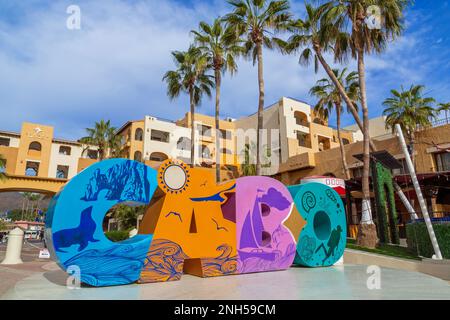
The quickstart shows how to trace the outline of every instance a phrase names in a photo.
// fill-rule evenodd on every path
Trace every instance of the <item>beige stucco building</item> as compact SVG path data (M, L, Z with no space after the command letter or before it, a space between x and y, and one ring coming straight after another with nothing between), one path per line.
M0 131L0 154L6 160L4 172L11 176L21 176L41 178L60 179L65 180L74 177L79 172L96 161L98 156L97 148L92 146L87 146L75 141L54 138L54 131L53 127L44 125L24 122L20 132L14 132Z
M268 174L288 185L300 184L301 179L310 176L332 176L344 179L344 174L336 130L329 126L326 120L317 116L309 104L290 98L283 97L276 103L264 109L263 116L263 145L270 149L272 170ZM23 191L55 193L70 179L78 173L98 160L98 152L96 147L83 145L75 141L54 138L54 127L39 124L23 123L21 132L0 131L0 154L6 161L4 170L9 177L0 187L0 191ZM146 116L141 120L127 122L115 133L121 136L121 157L143 162L155 168L168 158L182 160L189 163L191 155L191 114L187 113L182 119L175 121ZM215 148L215 117L195 113L195 153L196 165L215 168L216 154L220 152L222 180L226 180L238 177L240 173L243 152L247 144L256 143L257 113L237 119L226 118L220 121L220 148ZM450 125L442 125L432 128L428 128L417 133L416 156L417 172L423 175L430 175L450 172ZM385 128L384 117L371 119L371 136L378 150L386 150L403 164L403 169L395 170L394 175L401 175L407 172L403 155L396 137ZM342 130L344 147L353 180L358 181L361 177L363 164L353 156L363 152L361 132L353 125ZM432 195L427 198L432 212L450 212L450 199L441 193L438 197ZM361 208L357 200L361 195L354 191L348 205L349 223L356 226ZM407 212L399 202L398 207L399 212ZM412 185L405 184L406 193L411 190ZM413 202L418 212L418 202Z
M12 132L0 131L0 154L6 159L5 172L9 175L56 179L69 179L88 166L97 161L98 155L97 148L84 145L75 141L54 138L54 128L50 126L25 122L20 132ZM297 100L283 97L276 103L266 108L263 113L264 125L263 144L270 150L271 162L274 168L273 175L293 157L300 156L305 162L302 167L315 167L314 154L339 147L336 130L328 126L327 121L316 116L310 105ZM191 154L190 146L191 132L191 114L187 112L184 118L174 121L147 116L140 120L126 122L116 133L121 136L121 157L144 162L154 167L169 158L190 162ZM238 119L220 119L220 147L218 151L215 144L215 117L195 113L195 157L198 166L215 167L217 151L220 153L221 169L229 173L226 177L233 177L237 175L243 159L243 153L246 145L256 144L257 113ZM342 135L345 145L354 141L353 132L344 130Z
M277 168L291 157L302 154L309 160L316 152L337 148L339 144L337 138L337 131L329 126L326 120L319 118L308 104L291 98L283 97L276 103L266 108L263 113L263 128L267 130L263 138L263 145L270 149L271 156L276 155ZM173 121L147 116L142 120L128 122L117 131L122 137L123 156L127 158L156 164L168 158L173 158L189 162L191 154L190 146L191 134L191 114L187 113L184 118L177 121ZM233 166L239 168L244 150L246 144L256 143L257 113L238 119L229 119L220 120L220 148L216 151L215 138L215 117L195 113L195 137L197 165L215 166L216 152L220 152L221 166ZM354 141L353 132L342 130L342 137L345 144L350 144ZM312 160L306 165L315 165Z
M448 185L448 177L450 169L450 125L444 125L421 130L416 135L415 156L416 170L430 213L437 217L447 214L450 210L450 194L441 185ZM314 153L302 154L291 157L287 162L282 164L278 173L275 177L287 185L299 184L303 178L311 176L330 176L345 179L339 147ZM403 190L419 215L421 211L418 200L408 173L405 157L400 146L398 138L392 135L389 139L384 132L379 136L372 137L378 151L386 150L400 162L403 168L393 170L393 174L401 185ZM362 141L358 141L344 147L348 164L351 171L352 180L357 184L361 181L363 164L353 156L363 153ZM354 238L361 214L361 201L362 195L361 191L351 192L351 197L348 201L348 210L349 234ZM409 213L401 201L397 198L396 205L401 224L401 228L410 218Z

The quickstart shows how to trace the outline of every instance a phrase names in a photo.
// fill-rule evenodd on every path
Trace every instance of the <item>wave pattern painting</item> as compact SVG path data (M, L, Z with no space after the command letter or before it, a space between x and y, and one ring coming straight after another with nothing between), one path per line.
M66 269L72 266L76 266L80 268L81 272L81 281L86 284L93 286L101 286L122 285L132 283L138 280L142 269L144 265L144 261L151 241L152 236L136 236L127 242L123 242L119 245L114 245L105 249L100 249L86 250L66 261L63 264Z
M175 281L180 280L183 272L184 261L191 259L184 252L181 246L171 241L159 239L153 241L150 250L145 260L139 283L145 283ZM233 251L231 246L225 244L218 247L216 251L221 252L218 257L201 259L203 277L213 277L225 275L237 274L237 255L232 255Z
M217 250L222 252L218 257L214 258L207 258L200 260L202 261L203 277L213 277L225 275L237 274L238 257L236 255L232 255L233 251L231 246L225 244L217 248Z
M183 273L183 268L184 260L189 258L184 252L180 245L168 240L156 239L152 242L150 250L145 258L144 265L141 275L140 282L144 282L146 283L150 282L175 281L180 279Z

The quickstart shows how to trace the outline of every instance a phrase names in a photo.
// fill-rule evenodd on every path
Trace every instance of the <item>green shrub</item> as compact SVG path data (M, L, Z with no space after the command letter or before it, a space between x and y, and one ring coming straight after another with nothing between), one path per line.
M105 236L111 241L114 242L118 242L126 240L129 238L129 231L111 231L109 232L105 232Z
M430 258L434 255L434 251L426 226L424 222L418 223L411 223L406 226L407 237L408 245L409 249L415 252L420 256ZM442 254L445 259L450 259L450 223L441 222L443 223L433 223L434 232L435 232L439 245Z

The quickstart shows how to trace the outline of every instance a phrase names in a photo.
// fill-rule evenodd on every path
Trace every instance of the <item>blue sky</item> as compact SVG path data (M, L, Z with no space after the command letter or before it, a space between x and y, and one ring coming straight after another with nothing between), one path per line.
M55 126L55 133L58 137L76 139L84 135L84 129L100 119L110 119L115 126L120 126L128 120L142 119L146 114L163 118L180 119L188 109L187 96L171 102L167 97L165 84L161 80L164 72L172 68L171 50L185 50L192 39L188 33L202 20L208 21L227 12L229 8L225 0L202 0L196 1L162 0L0 0L0 106L1 110L0 129L18 131L23 120ZM416 0L415 5L407 10L406 17L407 29L402 37L390 45L383 55L367 57L368 96L371 118L382 114L382 102L393 88L408 87L412 84L426 84L428 94L443 102L450 102L450 1ZM310 88L324 73L314 74L313 68L300 67L295 56L287 57L275 52L265 51L266 106L275 102L282 96L289 96L314 104L314 99L307 95ZM249 61L239 61L239 73L232 78L226 77L222 91L222 115L237 118L255 112L257 107L257 70ZM66 25L66 8L72 4L80 5L82 30L67 30ZM213 102L206 99L197 111L213 115ZM303 0L291 2L295 15L302 16ZM344 124L353 124L352 116L345 116ZM351 61L349 68L356 68Z

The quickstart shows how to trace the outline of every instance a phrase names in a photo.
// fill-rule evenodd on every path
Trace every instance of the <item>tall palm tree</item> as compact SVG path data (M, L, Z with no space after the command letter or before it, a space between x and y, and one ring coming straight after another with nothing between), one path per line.
M409 90L406 90L402 87L400 92L396 90L391 90L391 97L387 98L383 103L386 108L382 114L387 117L386 119L386 127L395 130L395 125L399 124L406 135L410 143L411 157L414 164L415 164L415 134L419 128L431 125L431 120L436 116L436 111L433 107L435 100L429 97L424 97L423 92L425 87L421 85L412 85Z
M324 78L325 79L318 80L316 84L310 91L310 95L317 97L319 99L314 109L322 118L327 119L333 111L336 112L337 130L337 134L340 147L343 168L347 181L351 178L349 169L347 163L344 146L341 135L341 116L343 112L343 104L342 97L339 91L330 79ZM341 70L333 69L333 72L340 83L344 85L347 96L353 100L354 108L357 108L357 102L359 99L359 93L358 74L354 72L347 73L347 67Z
M31 221L35 220L37 212L39 201L41 197L41 195L36 193L32 193L29 199L31 203L31 205L29 217L29 221Z
M211 75L206 73L211 67L208 56L203 53L201 49L192 44L187 51L173 51L172 55L174 59L176 70L169 71L164 75L163 79L167 84L167 95L172 99L176 98L183 92L189 95L191 118L191 167L194 167L195 155L195 107L199 105L204 94L211 98L211 89L214 88L214 82Z
M445 112L446 123L449 124L449 120L448 113L450 110L450 102L448 103L440 103L439 106L438 112Z
M350 57L357 60L362 111L363 115L363 134L364 138L363 145L363 160L364 164L362 185L363 197L364 202L367 208L367 224L371 224L372 220L370 206L370 186L369 182L370 160L369 110L367 99L365 65L365 54L380 53L386 48L388 43L398 37L404 28L403 23L403 12L410 0L325 0L323 7L325 12L322 18L322 22L326 25L331 26L330 30L333 35L333 40L334 54L337 61L346 61ZM378 28L373 28L370 24L366 23L371 13L367 11L370 7L379 9L383 17L383 21Z
M100 122L96 122L93 128L88 128L86 129L88 136L81 138L80 142L87 145L98 146L99 159L103 160L108 157L112 149L116 147L117 142L119 138L115 134L116 128L112 126L110 120L106 121L102 120Z
M22 222L26 217L27 219L32 194L31 192L22 192L19 194L21 194L23 201L22 212L22 216L21 218Z
M228 32L224 27L222 19L218 18L214 20L212 26L202 21L199 25L199 31L190 31L195 37L195 42L210 61L214 72L215 87L216 91L215 104L215 124L216 146L216 182L220 181L220 126L220 102L221 90L222 74L228 71L232 76L237 70L237 66L235 58L242 52L242 47L239 46L237 40L227 36Z
M122 156L122 147L121 136L116 134L116 130L115 128L110 136L108 145L109 149L108 156L110 158L121 158Z
M324 53L334 51L332 44L334 37L340 36L333 27L332 25L328 25L321 19L325 11L323 6L315 7L309 4L305 4L306 14L306 18L291 21L289 28L291 35L287 41L278 40L279 45L283 49L283 53L294 54L299 53L299 64L307 66L314 62L315 70L318 73L320 64L341 95L347 106L361 130L363 130L362 122L351 98L348 96L344 86L335 75L332 68L323 56Z
M226 15L224 19L232 31L229 36L238 37L244 42L244 52L245 56L252 59L254 64L258 64L259 101L258 108L257 131L257 140L256 175L261 175L261 161L260 156L262 148L261 143L261 132L263 128L263 113L265 101L265 93L263 61L263 47L271 49L277 44L278 40L272 34L282 31L287 30L291 16L289 11L290 7L288 0L271 1L265 0L229 0L228 2L234 7L234 11Z

